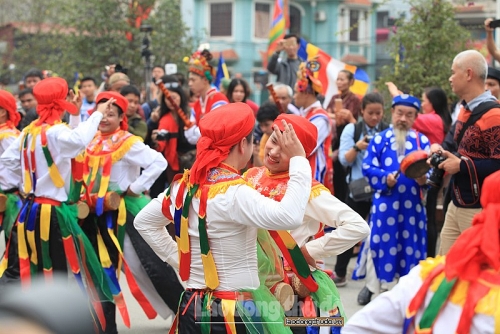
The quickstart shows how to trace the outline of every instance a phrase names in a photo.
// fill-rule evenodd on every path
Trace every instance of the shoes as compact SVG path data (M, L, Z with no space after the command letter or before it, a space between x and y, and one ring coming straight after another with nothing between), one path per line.
M359 293L357 299L358 304L363 306L368 304L371 300L373 293L365 286Z
M333 281L337 287L343 287L347 285L347 281L345 276L343 277L334 276Z

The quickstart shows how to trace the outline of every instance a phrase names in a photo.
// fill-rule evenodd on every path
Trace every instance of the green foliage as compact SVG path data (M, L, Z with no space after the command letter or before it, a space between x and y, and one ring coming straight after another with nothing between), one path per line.
M91 0L81 1L71 0L31 1L34 6L28 6L22 1L4 0L0 1L9 1L17 10L18 15L12 21L20 20L34 23L37 27L32 34L24 34L18 30L16 38L17 43L12 60L21 74L32 67L51 70L58 75L64 77L72 86L75 72L93 76L99 79L105 65L118 62L129 70L128 74L136 85L142 84L144 71L144 62L141 56L141 47L144 34L139 30L137 17L142 15L141 9L153 8L147 19L141 22L152 25L153 31L151 38L150 49L155 57L153 64L177 63L182 71L182 57L192 52L192 40L187 36L188 30L182 19L180 9L180 0L128 0L124 1L108 0ZM50 31L43 28L50 24Z
M395 61L394 65L384 66L381 76L376 84L377 88L383 91L387 91L384 82L393 81L399 89L419 97L425 88L433 86L441 87L450 97L451 91L449 83L450 70L453 59L458 53L466 49L465 45L471 35L465 28L461 27L455 17L453 6L448 0L408 0L412 7L411 20L397 23L397 31L388 43L391 56Z

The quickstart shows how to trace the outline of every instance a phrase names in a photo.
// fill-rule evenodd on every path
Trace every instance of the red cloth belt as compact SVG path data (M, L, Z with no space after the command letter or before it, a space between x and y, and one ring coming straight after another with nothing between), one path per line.
M61 202L56 200L44 197L35 197L34 200L34 202L41 204L49 204L53 206L60 206L61 204Z

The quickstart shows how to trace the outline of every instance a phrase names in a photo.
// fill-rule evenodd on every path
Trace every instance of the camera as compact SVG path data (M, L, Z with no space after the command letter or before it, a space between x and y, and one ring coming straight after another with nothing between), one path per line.
M157 141L165 141L169 139L170 139L170 133L166 130L163 129L158 132L156 138Z
M439 165L447 159L441 155L441 151L440 152L431 154L430 163L433 168L432 172L426 183L431 186L435 188L440 188L442 184L445 171L442 169L438 168Z
M151 25L146 24L142 24L140 27L140 31L143 32L149 33L153 31L153 29Z
M375 137L372 135L366 135L365 137L365 141L366 143L370 143L370 141Z

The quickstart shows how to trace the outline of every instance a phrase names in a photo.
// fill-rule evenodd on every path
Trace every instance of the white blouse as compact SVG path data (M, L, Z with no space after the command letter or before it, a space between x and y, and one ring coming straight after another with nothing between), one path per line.
M77 156L91 141L97 132L99 124L103 116L100 112L95 112L89 117L87 121L80 123L74 130L63 123L52 126L47 131L47 137L48 147L61 176L64 181L64 187L58 188L55 186L50 176L46 160L42 149L41 140L41 136L37 137L35 145L36 173L36 189L29 190L28 193L33 193L38 197L44 197L63 202L67 200L70 189L71 173L71 159ZM1 157L0 163L12 172L22 175L22 182L25 182L24 168L25 164L24 157L22 157L21 140L25 137L21 134L7 149ZM28 150L30 150L32 145L31 140L28 140Z
M301 157L295 157L290 160L290 178L287 191L281 202L277 202L262 195L252 188L244 184L230 186L226 192L207 200L207 231L214 260L217 268L220 284L217 290L222 291L234 291L242 289L256 289L259 285L257 258L257 229L294 229L301 225L309 196L311 185L311 171L308 161ZM136 228L160 258L178 269L178 263L177 244L170 236L164 227L170 222L161 212L161 204L165 194L161 195L148 204L136 217L134 223ZM198 222L199 198L193 198L188 216L191 254L190 276L187 282L187 288L203 289L206 287L199 243ZM175 197L180 184L174 183L171 190L171 196L172 204L170 210L173 217L175 209Z

